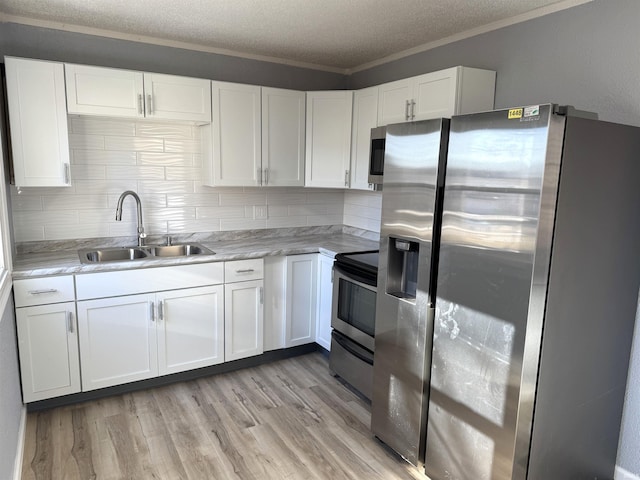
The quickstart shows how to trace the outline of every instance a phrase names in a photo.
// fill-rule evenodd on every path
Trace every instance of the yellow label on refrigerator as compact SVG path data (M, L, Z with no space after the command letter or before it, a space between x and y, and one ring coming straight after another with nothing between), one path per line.
M518 108L516 109L510 109L508 112L508 119L517 119L522 118L523 114L523 110L522 108Z

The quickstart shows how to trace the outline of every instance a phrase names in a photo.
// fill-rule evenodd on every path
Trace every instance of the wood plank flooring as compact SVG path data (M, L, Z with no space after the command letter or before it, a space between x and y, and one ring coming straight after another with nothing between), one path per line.
M427 479L423 475L385 448L370 432L370 406L329 374L327 359L318 352L256 367L181 383L28 414L22 480L208 479L286 479L361 479L374 480Z

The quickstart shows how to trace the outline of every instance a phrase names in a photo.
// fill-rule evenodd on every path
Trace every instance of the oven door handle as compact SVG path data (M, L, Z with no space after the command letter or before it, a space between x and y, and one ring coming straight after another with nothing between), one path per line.
M348 352L356 357L362 361L363 361L370 365L373 365L373 359L370 358L364 355L355 349L349 344L350 342L341 335L334 332L333 337L338 344Z
M374 291L376 291L376 284L371 282L371 280L355 272L350 269L345 269L335 262L334 263L333 268L343 277L347 280L352 281L359 284L364 288Z

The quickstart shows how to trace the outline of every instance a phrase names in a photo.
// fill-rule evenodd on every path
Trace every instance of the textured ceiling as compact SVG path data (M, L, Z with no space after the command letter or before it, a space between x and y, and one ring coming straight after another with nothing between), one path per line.
M352 69L421 46L512 19L539 10L539 14L589 1L582 0L0 0L0 10L3 20L23 22L27 19L38 20L54 28L72 29L78 27L103 30L140 37L146 42L153 38L165 41L182 42L205 48L230 51L242 55L263 56L294 63L309 64L336 69Z

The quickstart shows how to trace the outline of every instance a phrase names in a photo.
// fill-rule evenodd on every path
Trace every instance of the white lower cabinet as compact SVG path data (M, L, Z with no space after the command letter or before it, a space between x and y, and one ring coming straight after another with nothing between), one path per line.
M264 343L264 351L268 351L285 348L286 299L286 257L282 256L272 256L264 258Z
M154 306L155 294L141 294L120 297L83 301L77 302L82 372L82 390L86 391L151 378L158 375L157 340Z
M264 317L264 291L263 286L264 268L262 258L229 262L225 262L225 308L225 361L230 361L261 354L264 350L264 329L263 325Z
M157 316L158 340L158 354L159 374L164 375L222 363L224 359L224 289L222 285L204 287L157 293L156 298L158 312Z
M323 254L318 254L318 276L317 299L317 317L316 342L326 350L330 350L331 340L331 322L332 310L333 280L332 271L334 258Z
M77 329L75 323L75 302L64 303L16 308L16 316L23 398L26 403L79 392L81 388Z
M285 343L286 348L314 342L316 327L317 273L317 254L290 255L286 259L287 274L286 291L286 310Z

